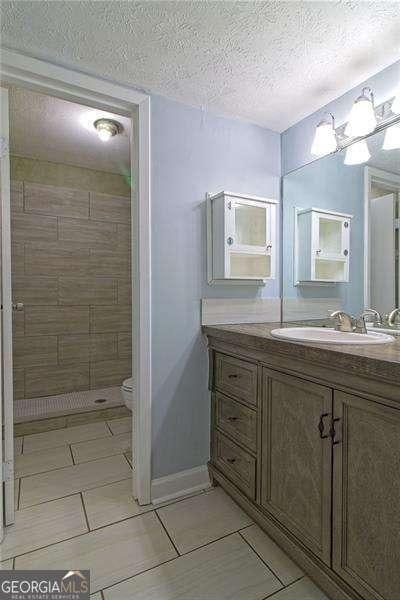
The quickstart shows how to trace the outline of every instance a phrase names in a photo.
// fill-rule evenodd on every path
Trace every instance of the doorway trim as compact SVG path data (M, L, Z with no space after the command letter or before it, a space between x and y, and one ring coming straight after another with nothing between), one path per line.
M364 309L370 308L370 300L371 296L370 289L371 282L370 265L370 256L371 252L370 245L370 195L371 187L373 183L381 184L387 187L392 187L395 192L399 191L400 187L400 176L375 167L366 166L364 169Z
M137 416L134 429L135 465L133 480L134 493L140 504L148 504L151 500L151 296L151 183L150 96L127 87L72 69L60 66L3 48L0 57L0 70L1 82L14 85L74 102L131 117L133 135L131 141L131 164L132 174L137 174L139 184L131 188L132 216L133 307L133 356L132 371L136 396Z

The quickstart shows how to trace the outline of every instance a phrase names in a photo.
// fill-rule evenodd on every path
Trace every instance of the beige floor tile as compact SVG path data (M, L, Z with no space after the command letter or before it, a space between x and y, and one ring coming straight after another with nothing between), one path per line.
M154 509L153 505L140 506L132 497L132 478L130 478L119 482L93 489L82 493L90 528L93 529L119 521Z
M1 553L2 558L6 558L29 552L83 533L87 532L87 527L80 496L76 495L15 512L15 523L7 529L7 533L2 544Z
M23 437L15 437L14 440L14 455L15 457L21 454L22 451Z
M252 526L241 531L241 534L256 552L278 577L285 586L300 578L304 574L298 566L281 550L277 544L256 525Z
M275 594L271 600L330 600L311 580L306 577Z
M24 453L36 451L79 442L94 439L108 437L111 435L105 423L103 422L95 422L66 428L59 430L49 431L42 433L25 436L24 443Z
M253 522L221 488L217 488L204 494L188 499L158 510L159 515L180 553L185 553L249 525Z
M114 419L107 422L114 436L122 433L126 433L132 430L132 417L126 417L118 419Z
M0 570L12 570L13 568L13 559L8 559L10 560L7 560L0 562Z
M24 436L41 433L47 431L57 430L61 429L65 427L67 422L65 417L57 417L46 419L26 422L16 423L14 426L14 436Z
M23 478L21 482L20 507L23 508L86 490L129 478L132 472L124 456L113 456L103 459L89 462L49 472Z
M126 600L130 598L137 600L187 600L191 599L212 600L262 600L282 587L278 580L240 537L238 533L226 538L142 574L103 591L105 600Z
M152 512L89 533L84 535L23 556L16 559L16 569L64 569L68 568L91 569L91 591L95 592L145 570L149 569L175 557L176 553L171 543L154 513Z
M20 455L15 457L15 477L22 477L52 470L68 466L73 465L71 454L68 446L61 446L55 448L43 450Z
M110 438L93 440L86 442L80 442L71 446L75 462L80 463L89 461L104 457L120 454L130 450L131 444L131 433L129 432L118 435L108 437Z

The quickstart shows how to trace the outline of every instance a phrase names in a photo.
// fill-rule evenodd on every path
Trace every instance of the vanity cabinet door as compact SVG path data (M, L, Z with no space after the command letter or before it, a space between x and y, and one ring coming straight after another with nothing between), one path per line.
M395 600L400 597L400 410L341 392L334 392L334 411L336 433L334 447L333 544L333 569L367 600Z
M331 496L332 448L329 433L332 411L332 389L288 375L264 369L263 374L262 436L261 501L262 507L276 519L303 544L324 562L330 565L331 557Z

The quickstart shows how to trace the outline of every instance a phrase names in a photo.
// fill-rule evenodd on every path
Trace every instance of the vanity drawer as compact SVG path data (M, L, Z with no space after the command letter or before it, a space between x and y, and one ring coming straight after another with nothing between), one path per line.
M215 357L215 386L221 391L233 395L250 404L255 406L257 401L257 365L249 362L216 352Z
M255 499L256 477L256 459L238 446L219 431L214 431L213 458L214 464L239 488L251 499Z
M217 392L215 395L215 411L216 425L225 433L231 436L236 441L242 444L255 452L257 445L257 412L226 396Z

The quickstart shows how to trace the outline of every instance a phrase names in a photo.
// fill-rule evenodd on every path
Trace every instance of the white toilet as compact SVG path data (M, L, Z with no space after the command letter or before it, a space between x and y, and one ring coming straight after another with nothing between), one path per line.
M133 379L132 377L123 381L123 383L121 387L121 392L124 402L128 409L133 410L134 404L134 394L133 383Z

